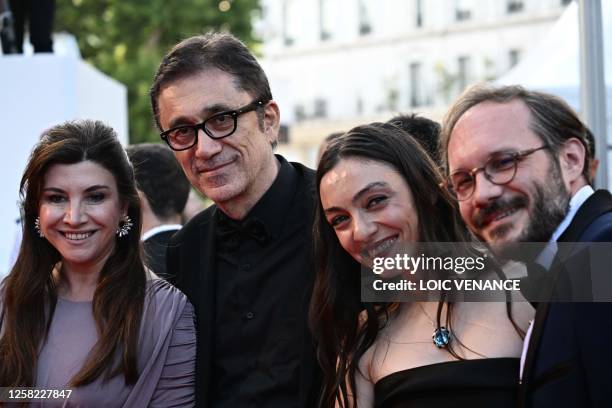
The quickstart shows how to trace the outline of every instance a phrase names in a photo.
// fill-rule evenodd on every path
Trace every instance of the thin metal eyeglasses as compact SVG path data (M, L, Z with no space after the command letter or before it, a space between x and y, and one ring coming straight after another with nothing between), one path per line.
M476 180L476 174L482 170L487 180L496 185L504 185L510 183L516 175L518 162L519 162L529 155L539 150L550 148L549 144L538 147L517 152L505 153L497 153L492 155L483 166L469 170L459 169L450 174L444 184L449 192L459 201L463 201L469 199L473 194L475 190Z
M243 114L253 111L260 107L263 107L266 102L260 100L256 100L236 110L226 111L214 114L199 124L189 125L180 125L160 133L160 137L167 143L172 150L179 151L186 150L197 144L199 129L201 129L211 138L216 140L224 138L233 134L236 130L238 117Z

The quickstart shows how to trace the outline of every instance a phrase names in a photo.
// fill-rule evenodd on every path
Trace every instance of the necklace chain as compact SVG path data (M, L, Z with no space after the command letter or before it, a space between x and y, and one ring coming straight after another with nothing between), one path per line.
M421 303L422 302L416 302L418 307L419 307L425 316L434 328L437 328L437 325L433 319L431 319L431 318Z

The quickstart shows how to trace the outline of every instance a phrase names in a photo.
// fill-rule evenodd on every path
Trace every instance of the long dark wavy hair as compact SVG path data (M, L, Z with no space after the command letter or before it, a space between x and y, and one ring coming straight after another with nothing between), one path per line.
M400 304L395 303L362 303L360 299L360 266L341 246L333 229L327 221L320 200L316 208L314 231L314 244L316 276L309 316L311 329L317 343L317 357L324 373L323 389L320 401L320 407L334 407L337 402L340 407L356 407L356 399L348 397L355 388L355 375L360 358L374 343L379 333ZM411 189L419 221L418 234L420 242L465 242L467 247L472 247L473 238L461 220L457 203L441 185L442 177L431 158L411 136L392 124L374 123L356 127L332 141L322 156L316 173L316 186L319 198L321 179L343 159L354 158L375 161L389 165L403 177ZM452 304L448 303L445 325L440 322L443 305L440 301L437 315L438 325L452 326ZM459 358L450 344L447 350L454 356Z
M138 377L137 364L138 339L145 294L146 272L142 262L140 237L141 221L140 203L135 186L133 169L113 129L98 121L85 120L65 123L54 127L45 132L31 154L20 184L23 237L17 261L3 283L3 315L0 320L4 333L0 341L0 386L34 386L38 356L50 328L57 301L57 288L52 273L62 256L47 240L38 236L34 224L38 215L45 174L54 164L73 164L85 161L95 162L113 174L122 204L127 204L129 216L135 225L127 236L117 237L115 247L102 269L93 298L93 312L98 334L98 340L83 366L70 382L72 386L87 385L103 375L105 380L123 373L127 385L135 383Z

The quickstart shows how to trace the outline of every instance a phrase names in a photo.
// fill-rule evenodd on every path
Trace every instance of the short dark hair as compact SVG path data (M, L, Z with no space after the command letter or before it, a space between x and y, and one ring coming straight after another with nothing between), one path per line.
M190 184L183 171L170 149L160 143L143 143L128 146L126 150L134 168L137 185L138 189L145 195L153 212L159 218L164 219L182 213L188 199Z
M467 89L452 105L444 119L440 143L440 149L445 167L448 171L448 146L452 132L456 124L463 114L471 108L483 102L504 103L520 100L526 105L531 114L530 123L530 129L546 143L554 154L558 153L562 145L571 138L576 138L584 145L586 153L584 166L582 172L586 180L590 182L589 172L592 155L592 145L587 141L586 128L572 108L567 103L557 96L542 92L528 90L518 85L504 86L494 86L486 84L477 84Z
M272 100L272 93L265 73L245 44L231 34L209 32L209 33L188 38L175 45L163 59L154 77L153 85L150 90L151 103L154 117L157 127L162 130L159 120L158 99L162 87L172 82L192 76L210 69L218 69L232 75L238 88L248 93L253 97L265 102Z
M401 114L394 117L387 122L399 127L412 136L417 140L433 160L436 164L440 162L439 151L438 147L441 128L440 124L430 119L420 116L415 113L410 114Z

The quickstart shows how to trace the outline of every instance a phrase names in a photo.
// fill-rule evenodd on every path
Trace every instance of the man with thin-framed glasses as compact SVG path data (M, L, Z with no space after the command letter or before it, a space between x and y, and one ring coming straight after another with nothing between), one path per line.
M265 73L244 44L231 35L211 33L187 39L176 45L161 62L151 89L152 108L161 138L172 150L192 185L216 204L194 217L170 241L167 256L167 272L172 276L169 280L187 295L195 307L198 333L196 374L197 407L310 407L315 405L320 380L313 343L307 324L307 313L314 276L314 267L310 258L311 234L314 212L314 172L298 163L291 163L273 152L278 137L280 116L279 107L273 99Z
M567 104L557 97L516 86L497 87L478 85L466 91L451 107L444 121L441 142L447 189L458 202L461 216L472 232L499 255L524 260L530 265L538 264L537 269L552 289L537 305L536 316L526 336L524 353L517 376L521 375L519 407L601 407L609 405L609 391L612 387L612 378L609 374L612 358L609 340L612 336L612 303L553 302L553 300L569 300L566 283L571 281L570 289L583 288L575 283L582 283L599 273L610 276L609 271L601 270L601 259L587 249L585 242L612 242L612 197L607 189L594 191L589 182L591 153L584 124ZM516 253L517 243L538 243L536 252ZM571 246L579 241L583 246Z

